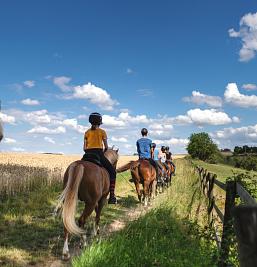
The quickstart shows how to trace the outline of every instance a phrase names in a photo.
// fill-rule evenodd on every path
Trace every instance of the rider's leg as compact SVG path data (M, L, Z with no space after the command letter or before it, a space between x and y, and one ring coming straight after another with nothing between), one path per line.
M115 189L116 177L116 173L115 169L111 164L108 159L104 156L101 157L101 162L102 164L107 170L110 176L110 197L108 201L109 204L116 204L117 202L115 195Z

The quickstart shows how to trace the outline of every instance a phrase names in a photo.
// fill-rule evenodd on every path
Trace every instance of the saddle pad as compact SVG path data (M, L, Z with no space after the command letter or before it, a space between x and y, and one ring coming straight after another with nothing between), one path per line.
M91 162L96 164L101 167L103 167L100 161L100 157L96 154L92 153L85 153L83 156L82 160Z

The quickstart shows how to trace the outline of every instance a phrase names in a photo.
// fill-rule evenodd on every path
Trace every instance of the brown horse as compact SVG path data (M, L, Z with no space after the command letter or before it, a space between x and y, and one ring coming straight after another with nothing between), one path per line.
M127 164L117 169L117 173L123 172L130 169L132 178L135 185L139 201L144 201L144 205L147 206L151 196L154 197L155 193L156 181L156 171L155 169L149 161L145 159L141 159L143 160L131 161ZM140 189L140 182L143 186L143 199L142 197L142 193Z
M174 175L175 169L174 167L169 160L167 160L166 163L168 165L169 169L169 174L167 184L168 188L171 184L171 180L173 173Z
M58 205L56 207L57 211L60 207L62 210L62 216L64 227L64 244L62 258L67 261L70 257L68 245L68 234L82 235L84 245L86 245L86 237L85 232L83 229L86 220L95 209L96 214L94 226L94 233L95 235L99 233L99 224L101 211L106 201L106 199L109 193L109 188L110 184L109 177L107 170L94 163L87 161L78 160L70 164L65 172L63 181L64 189L59 199ZM118 150L109 149L105 153L106 158L108 159L115 168L118 160ZM79 219L79 226L76 225L75 218L77 198L85 203L85 207Z

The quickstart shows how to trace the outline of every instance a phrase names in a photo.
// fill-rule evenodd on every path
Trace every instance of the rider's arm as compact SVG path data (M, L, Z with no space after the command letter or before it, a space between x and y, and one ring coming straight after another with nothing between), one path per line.
M158 159L161 159L162 155L161 149L158 153Z
M138 141L136 143L138 155L140 152L140 150Z
M104 146L104 152L108 150L108 145L106 132L103 130L102 133L103 134L102 138Z
M84 144L83 149L85 152L87 145L87 141L86 134L85 132L84 139Z

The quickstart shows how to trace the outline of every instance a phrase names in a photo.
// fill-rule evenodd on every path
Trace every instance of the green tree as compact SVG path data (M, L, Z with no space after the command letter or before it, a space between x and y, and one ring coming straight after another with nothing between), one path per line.
M194 158L198 158L201 160L207 160L212 156L217 153L218 153L218 148L217 146L212 140L208 134L209 133L201 132L203 133L199 133L191 134L187 148L188 153Z

